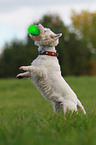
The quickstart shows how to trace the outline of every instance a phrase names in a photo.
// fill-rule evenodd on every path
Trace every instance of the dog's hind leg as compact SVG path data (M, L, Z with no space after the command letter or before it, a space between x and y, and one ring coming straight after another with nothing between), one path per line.
M80 101L78 99L77 104L78 108L83 111L84 114L86 114L86 112Z
M55 113L59 112L61 109L61 103L59 102L53 102L53 106L54 112Z
M18 79L27 78L31 78L31 76L30 72L24 72L26 73L21 73L16 76Z

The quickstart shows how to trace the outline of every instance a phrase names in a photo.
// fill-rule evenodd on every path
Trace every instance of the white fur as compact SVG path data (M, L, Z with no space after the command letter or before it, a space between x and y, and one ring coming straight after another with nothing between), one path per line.
M78 99L76 95L61 75L61 72L59 63L57 57L53 56L43 55L38 55L38 57L32 62L31 66L23 66L19 68L27 72L17 75L18 79L20 77L24 77L31 78L33 82L38 89L41 93L44 98L50 100L53 104L54 112L55 112L61 109L62 106L65 114L67 109L71 110L73 113L73 111L77 111L77 105L82 111L83 109L84 114L86 114L86 112L80 101ZM40 24L36 26L38 27L40 31L40 35L36 36L34 36L30 35L35 42L35 44L39 46L38 51L49 51L56 52L55 47L58 43L59 42L58 39L61 35L62 34L57 34L53 33L50 29L45 28Z

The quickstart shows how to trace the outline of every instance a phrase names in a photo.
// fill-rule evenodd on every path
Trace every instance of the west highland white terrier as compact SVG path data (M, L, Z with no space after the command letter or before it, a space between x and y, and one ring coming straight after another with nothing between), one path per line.
M62 106L64 111L64 116L65 116L67 109L73 111L71 112L76 111L78 112L77 107L84 112L85 115L86 113L86 112L84 108L74 92L67 83L61 75L61 72L59 63L57 58L58 54L56 53L55 46L57 46L59 42L59 36L60 38L62 34L56 34L49 29L50 28L45 28L40 24L35 26L40 30L40 34L35 36L31 34L29 34L31 38L35 41L35 45L39 45L38 50L39 54L37 58L31 63L31 66L21 66L20 69L26 71L25 73L21 73L17 75L17 78L30 78L34 84L38 89L41 93L44 98L49 100L52 102L53 106L54 112L58 112Z

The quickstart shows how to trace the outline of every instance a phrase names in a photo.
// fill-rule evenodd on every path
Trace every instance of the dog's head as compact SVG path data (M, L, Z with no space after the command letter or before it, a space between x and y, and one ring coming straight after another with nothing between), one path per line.
M58 41L59 39L58 38L62 36L62 33L56 34L49 29L50 28L44 28L41 24L37 24L39 25L36 25L39 30L40 30L40 34L39 35L35 35L35 36L31 34L29 34L31 38L35 41L35 45L42 46L58 46L56 45L60 42Z

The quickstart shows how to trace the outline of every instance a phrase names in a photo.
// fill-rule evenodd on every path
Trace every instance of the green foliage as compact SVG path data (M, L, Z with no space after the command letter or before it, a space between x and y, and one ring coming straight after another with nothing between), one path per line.
M63 72L64 72L66 68L66 75L82 75L86 74L88 75L90 71L91 67L90 63L91 55L91 54L85 43L84 44L83 40L76 40L76 36L73 32L73 34L70 34L69 37L70 40L65 42L64 45L65 49L59 54L63 55L62 58L63 58L63 62L61 58L60 61L61 59L61 64L63 65L61 65L64 70ZM64 65L65 67L62 66ZM64 59L63 57L64 56ZM67 61L69 62L66 62Z
M64 25L64 24L60 17L56 15L46 15L37 23L41 23L44 27L48 27L49 28L56 33L60 33L60 32L64 35L60 38L60 42L59 44L56 48L58 53L59 53L59 57L58 58L61 66L62 74L63 75L76 75L89 74L91 68L90 61L91 57L91 53L86 45L83 40L79 39L77 39L77 37L75 33L70 32L68 27ZM6 45L2 54L0 58L0 77L15 77L19 72L18 68L22 65L30 65L33 60L37 57L38 53L37 46L35 46L33 40L27 34L26 43L26 44L22 42L14 41L13 40L12 44L8 44Z
M19 67L23 65L30 65L31 62L34 58L35 60L36 54L36 50L35 53L33 49L33 52L31 47L26 47L26 45L21 42L14 41L12 44L7 44L5 47L0 59L0 77L15 77L19 71Z
M96 49L96 42L95 37L96 39L96 32L95 34L96 30L96 12L90 12L87 10L83 11L80 12L82 13L78 13L75 11L72 12L72 16L71 17L73 25L76 31L78 30L79 34L80 34L84 37L83 38L88 45L91 50L94 49L92 50Z
M75 91L85 108L88 115L84 115L81 111L77 114L75 113L71 114L71 112L67 113L66 116L67 120L64 120L63 115L63 110L54 115L53 110L51 103L43 98L37 90L32 84L31 81L27 80L8 79L4 79L0 80L0 145L45 145L43 144L50 145L59 145L57 144L64 145L95 145L96 141L96 88L95 90L96 84L96 77L66 77L65 79L71 86Z

